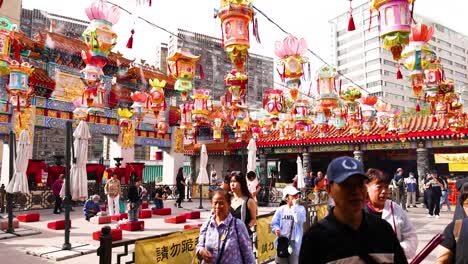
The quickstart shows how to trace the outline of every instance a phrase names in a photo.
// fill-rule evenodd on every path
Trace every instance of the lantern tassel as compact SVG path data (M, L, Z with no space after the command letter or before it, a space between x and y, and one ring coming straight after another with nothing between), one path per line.
M370 32L372 21L372 9L370 9L369 22L368 32L369 30Z
M149 7L153 6L152 5L152 0L149 0Z
M0 0L0 8L1 8L3 4L3 0Z
M5 112L8 112L9 106L9 100L7 100L5 106Z
M199 64L200 78L203 80L205 76L202 65L200 64Z
M17 96L17 111L20 111L20 96L19 95L15 95Z
M403 78L402 74L400 70L400 66L399 63L397 67L397 71L396 78L399 79L403 79Z
M356 29L355 26L353 17L352 12L353 12L352 5L352 0L349 0L350 4L349 15L348 27L348 31L354 31Z
M278 68L277 67L277 72L280 77L282 81L283 83L284 81L283 77Z
M416 104L415 110L416 112L420 112L420 106L419 99Z
M258 21L256 17L253 21L253 25L254 35L258 43L261 44L261 42L258 29Z
M20 63L21 63L20 50L21 49L19 44L17 40L15 40L14 43L14 54L15 60L19 62Z
M312 86L312 81L309 86L309 90L307 96L310 97Z
M131 35L128 40L126 47L129 49L132 49L133 47L133 36L135 32L135 31L133 28L131 31Z
M311 81L312 77L311 72L310 62L308 62L308 81Z

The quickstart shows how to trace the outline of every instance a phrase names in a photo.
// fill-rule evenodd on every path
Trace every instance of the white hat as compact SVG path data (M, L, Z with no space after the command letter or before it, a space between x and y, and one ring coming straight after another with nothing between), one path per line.
M283 200L287 198L285 197L288 195L295 195L301 192L294 187L292 186L286 186L283 190L283 194L282 198Z

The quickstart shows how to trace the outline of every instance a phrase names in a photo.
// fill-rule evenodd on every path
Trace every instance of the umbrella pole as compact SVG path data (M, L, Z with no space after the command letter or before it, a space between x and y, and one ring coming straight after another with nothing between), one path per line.
M203 209L202 202L202 184L199 184L199 201L200 203L198 209Z
M71 159L71 154L70 149L71 151L72 128L72 122L68 121L66 124L66 141L65 160L66 164L65 179L65 196L64 200L65 218L64 244L62 246L62 250L71 250L70 237L70 218L71 202L70 179L70 175L71 165L70 167Z
M15 135L13 131L10 131L9 138L9 182L11 182L14 173L14 169L15 147ZM6 231L8 233L14 233L13 220L13 195L14 194L6 192L7 203L8 223L8 227Z

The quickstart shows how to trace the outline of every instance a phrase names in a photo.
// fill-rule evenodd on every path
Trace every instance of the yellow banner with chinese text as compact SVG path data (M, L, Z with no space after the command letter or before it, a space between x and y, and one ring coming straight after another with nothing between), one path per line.
M468 163L449 163L448 166L450 172L467 172L468 170Z
M435 163L447 163L452 164L450 163L463 164L468 164L468 153L447 153L443 154L441 153L438 153L434 154Z
M274 258L276 254L276 250L274 246L274 241L276 237L271 231L270 226L273 216L272 214L271 216L259 218L257 220L257 233L258 255L258 263L263 263L266 261Z
M166 264L189 263L201 263L195 257L195 249L198 242L199 232L199 228L195 228L181 232L177 232L170 235L156 238L153 239L141 240L136 241L135 246L135 264L150 264L157 263Z

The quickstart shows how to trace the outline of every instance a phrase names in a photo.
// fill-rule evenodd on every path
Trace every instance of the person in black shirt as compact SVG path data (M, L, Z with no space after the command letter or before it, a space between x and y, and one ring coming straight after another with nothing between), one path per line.
M383 220L364 212L364 205L367 193L365 184L367 180L362 163L354 158L344 156L332 160L327 169L327 175L329 182L326 188L328 193L335 200L335 205L328 216L310 228L303 237L299 259L299 263L325 263L343 261L343 263L385 263L394 263L403 264L408 263L402 248L391 226Z
M444 241L441 243L443 250L441 250L436 263L439 264L464 264L468 263L468 217L461 219L456 219L451 222L445 229L443 233ZM463 208L465 215L468 215L468 182L461 187L460 193L460 198L458 204Z
M187 184L185 183L185 179L183 173L183 167L180 167L177 174L176 179L176 185L179 195L178 200L177 198L176 205L179 207L177 208L182 208L181 203L183 200L185 196L185 187Z
M425 185L427 193L428 203L428 213L427 217L430 218L434 216L434 214L436 218L439 218L440 208L440 199L442 195L443 183L443 181L439 178L436 170L432 170L431 173L430 177L425 181Z
M142 186L141 185L141 179L137 177L134 180L134 184L133 184L129 187L128 194L128 202L129 202L128 206L129 208L128 213L129 221L131 222L138 221L138 214L141 203L142 198L146 193L146 189Z
M165 191L163 190L163 186L159 185L157 185L152 195L152 197L155 207L151 209L160 209L164 207L163 202L166 198Z

